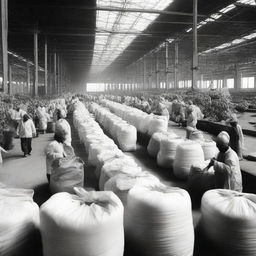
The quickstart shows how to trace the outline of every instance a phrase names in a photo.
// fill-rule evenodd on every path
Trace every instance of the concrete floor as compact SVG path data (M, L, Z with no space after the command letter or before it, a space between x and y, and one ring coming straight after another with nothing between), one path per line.
M7 154L3 155L4 162L0 167L0 181L12 187L27 188L31 188L35 190L34 201L40 205L50 197L50 195L46 178L46 167L45 162L44 149L54 135L50 134L42 134L37 138L33 139L33 149L32 156L25 158L22 157L19 140L17 139L14 140L14 148ZM168 185L181 187L182 188L187 189L187 185L186 183L175 178L170 170L163 169L158 167L155 159L149 158L146 149L146 141L142 139L138 142L137 150L134 152L127 153L127 155L133 156L142 168L152 173L160 178L162 182ZM77 134L72 125L72 121L70 120L72 131L72 144L75 150L76 155L82 158L85 163L85 188L96 189L98 188L98 181L94 173L95 168L89 165L87 160L87 156L84 150L84 146L80 142ZM203 256L207 255L211 256L220 255L212 248L210 243L205 240L201 232L198 232L198 228L197 225L200 219L200 209L196 208L192 210L196 236L195 251L194 255ZM176 124L170 123L169 129L171 129L177 134L181 136L185 136L185 132L184 128L178 128ZM139 256L140 254L133 252L133 248L128 244L126 245L125 256ZM41 255L41 246L39 243L36 249L37 253L33 252L32 256ZM212 137L209 135L204 135L208 138ZM254 138L254 142L256 143L256 138Z

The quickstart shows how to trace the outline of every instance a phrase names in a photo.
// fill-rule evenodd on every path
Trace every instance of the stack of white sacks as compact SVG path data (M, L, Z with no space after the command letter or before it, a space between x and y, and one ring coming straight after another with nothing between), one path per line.
M173 168L175 175L179 178L183 179L187 179L190 172L190 168L194 165L196 166L200 164L204 163L204 161L216 157L218 150L214 141L200 140L194 141L179 137L175 133L171 132L158 132L153 134L151 138L147 147L148 154L152 157L157 159L157 164L164 168Z
M168 126L168 120L166 116L159 116L152 114L148 114L144 112L141 110L128 106L115 102L104 99L100 103L108 108L118 116L124 120L125 120L130 124L136 127L137 130L142 133L147 134L151 136L156 132L167 132Z
M128 151L132 151L136 150L137 136L137 129L132 125L131 125L125 121L121 118L112 113L107 109L102 107L99 105L95 103L91 104L90 109L94 114L96 119L104 128L111 136L114 140L116 140L121 150L126 152Z
M128 237L135 237L133 243L138 245L137 249L143 252L147 243L152 249L147 251L147 255L173 255L188 256L193 254L194 239L193 230L191 204L190 198L186 192L178 188L171 188L163 186L158 178L151 174L142 170L131 157L125 155L119 151L119 154L108 159L100 164L96 160L97 170L99 177L99 188L102 190L114 192L121 200L124 206L124 216L125 230ZM86 122L83 118L81 124L79 124L79 115L75 110L74 114L81 139L85 144L90 156L90 153L100 155L98 151L102 148L103 151L107 150L108 145L115 152L115 147L113 143L106 138L104 134L98 132L99 128L90 117L89 113L87 112ZM99 109L94 103L93 107L96 118L103 124L104 122L111 126L108 118ZM143 229L139 236L135 228L142 225ZM61 201L70 200L67 195L63 194ZM49 233L53 234L53 229L46 229L45 234ZM152 209L152 214L150 214L144 209ZM152 229L152 225L158 225L158 229ZM57 233L61 235L63 230L57 229ZM56 197L51 205L56 205ZM144 192L135 192L141 188ZM51 246L47 249L54 250L53 246ZM111 226L108 232L112 234ZM147 199L155 197L153 201ZM88 128L91 134L87 135ZM54 240L59 239L59 237L54 237ZM163 238L166 243L161 243ZM90 123L93 129L89 129ZM94 155L93 159L99 159ZM139 198L141 204L137 203ZM53 223L57 217L54 216ZM95 132L98 136L93 136ZM183 236L188 236L185 240ZM155 222L152 224L153 217ZM73 205L70 210L73 211ZM48 239L46 235L44 239ZM145 192L142 188L145 187ZM136 236L133 235L136 231ZM87 248L92 247L88 245Z

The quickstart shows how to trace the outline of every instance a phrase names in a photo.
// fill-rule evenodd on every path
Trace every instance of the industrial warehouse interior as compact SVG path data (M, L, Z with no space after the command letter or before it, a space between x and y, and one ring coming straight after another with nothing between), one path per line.
M0 256L256 256L256 12L256 0L11 0L1 0L0 87Z

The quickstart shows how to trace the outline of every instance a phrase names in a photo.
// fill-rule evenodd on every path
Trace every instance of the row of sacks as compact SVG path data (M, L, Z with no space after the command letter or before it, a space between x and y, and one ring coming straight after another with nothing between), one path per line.
M85 107L82 106L75 109L73 118L77 128L79 137L81 141L85 146L85 150L88 154L88 160L90 164L96 167L96 175L99 179L99 187L102 188L109 177L113 176L116 172L123 173L132 173L141 172L141 169L134 160L134 159L126 155L120 150L118 148L114 141L104 134L103 131L97 122L90 116L89 112L84 111ZM104 117L105 120L109 120L106 115L99 115L105 113L99 109L105 110L98 105L93 105L91 108L95 107L94 111L99 118ZM95 111L97 107L99 111Z
M191 201L187 192L181 189L167 187L160 183L159 179L140 168L132 158L125 155L119 155L106 160L103 165L97 165L96 173L99 178L99 187L102 192L113 191L120 199L124 207L124 227L126 236L138 251L147 255L192 255L194 244L194 234L192 218ZM158 226L157 229L152 230L152 226ZM165 242L162 242L163 234ZM143 232L139 232L142 228ZM186 224L184 227L184 221Z
M151 136L156 132L167 132L168 128L168 118L165 116L160 116L152 114L148 114L144 112L141 110L128 106L115 102L104 99L100 101L102 105L108 108L114 113L118 116L125 120L130 124L136 127L136 129L140 132L144 134L147 134Z
M137 137L137 130L134 126L129 124L121 118L112 113L107 109L102 107L99 105L95 103L94 103L90 105L90 111L95 114L95 118L104 128L118 144L121 150L126 152L131 151L135 151L136 149Z
M78 134L80 141L84 144L86 153L88 154L88 161L90 164L99 168L104 164L104 162L111 158L120 156L124 156L123 151L119 150L117 146L112 139L105 135L99 124L93 118L85 107L84 105L79 105L75 110L73 114L73 118L76 129L77 127Z
M75 188L75 194L64 192L55 194L40 207L33 201L33 190L8 188L1 186L0 191L0 209L1 213L0 226L0 255L8 256L15 255L37 255L41 253L37 251L40 246L40 238L39 231L41 233L44 256L67 255L88 256L122 256L124 252L124 234L126 234L129 242L144 255L156 256L164 255L193 256L194 236L190 198L186 191L178 188L167 187L159 183L143 186L129 177L128 183L124 182L127 177L119 175L108 185L113 191L88 192L81 188ZM207 191L202 198L201 210L202 214L200 223L201 229L221 255L227 255L252 256L256 255L256 245L255 241L256 231L256 195L220 189Z
M174 172L181 178L187 178L189 173L190 167L194 164L200 163L205 160L209 160L217 155L218 150L214 141L206 140L189 140L182 138L171 132L166 132L162 133L154 133L149 142L147 149L149 155L154 158L157 158L158 165L164 168L174 168Z

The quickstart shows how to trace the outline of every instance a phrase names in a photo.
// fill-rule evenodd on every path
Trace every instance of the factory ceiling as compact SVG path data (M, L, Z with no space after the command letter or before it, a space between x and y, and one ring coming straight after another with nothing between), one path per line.
M28 59L33 61L33 30L39 30L39 55L40 65L43 66L43 44L47 40L50 53L57 52L62 56L74 78L80 78L90 71L98 72L102 71L109 72L122 69L141 58L154 49L160 49L167 38L171 42L178 40L183 50L187 52L187 56L191 56L192 42L192 20L193 0L82 0L71 1L67 0L9 0L9 50L21 55ZM241 44L252 44L256 38L256 0L198 0L198 36L199 52L203 54L210 54L236 47Z

